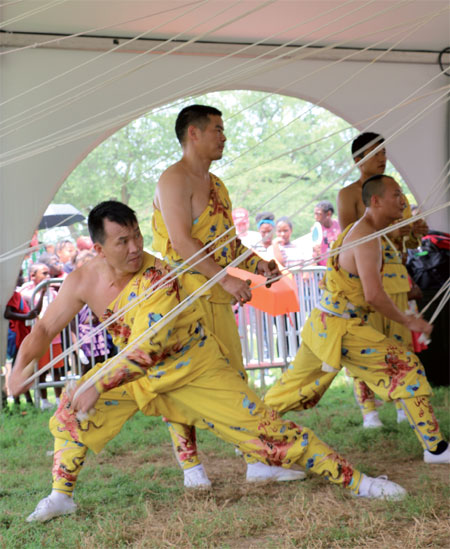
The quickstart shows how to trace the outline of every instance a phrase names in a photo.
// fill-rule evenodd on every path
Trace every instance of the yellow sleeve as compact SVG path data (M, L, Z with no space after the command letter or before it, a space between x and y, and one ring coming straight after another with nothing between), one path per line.
M237 267L252 273L256 273L257 269L258 262L261 261L261 257L256 254L257 253L252 252L252 254L248 256L245 260L240 263ZM239 238L236 238L236 242L237 246L236 251L236 257L238 257L249 249L243 245Z
M156 326L157 333L151 334L146 334L135 349L126 351L118 357L108 360L106 364L112 364L95 384L96 389L100 394L115 387L128 383L146 375L148 369L180 349L180 343L175 330L179 315L175 315L170 321L161 328ZM120 326L115 328L121 330L123 345L131 343L168 314L181 301L178 280L174 279L156 290L151 296L141 302L127 313ZM164 276L165 272L152 266L144 272L140 286L139 295Z

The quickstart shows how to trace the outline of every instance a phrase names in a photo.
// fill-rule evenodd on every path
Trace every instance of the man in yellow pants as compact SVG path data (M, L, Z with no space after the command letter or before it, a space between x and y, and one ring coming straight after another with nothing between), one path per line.
M226 140L221 112L213 107L201 105L191 105L179 111L175 126L176 134L182 148L182 158L163 173L158 183L155 196L152 225L154 238L152 246L171 266L176 267L195 254L201 261L187 270L181 277L184 288L190 294L216 274L221 272L234 260L247 251L238 238L233 225L231 200L223 182L208 170L212 162L221 158ZM251 293L246 282L227 274L197 301L204 314L203 324L219 339L229 364L247 381L247 375L243 364L241 343L231 305L232 300L242 304L250 299ZM170 422L169 428L176 456L184 474L184 485L189 488L207 488L211 485L197 452L195 428L184 423ZM284 481L304 479L304 472L264 466L249 455L244 455L247 462L247 482L267 480ZM277 268L269 269L269 263L253 253L238 266L246 270L268 276L279 274ZM210 257L205 256L210 252L214 252Z
M379 239L372 239L361 245L356 244L329 259L325 279L325 288L318 307L313 310L302 331L302 345L292 365L266 394L265 402L281 413L291 410L301 410L316 405L341 367L345 366L351 375L364 381L370 389L387 401L399 402L424 449L424 460L428 463L450 463L450 451L447 442L443 438L429 400L431 392L423 367L417 357L397 340L387 337L368 323L368 315L374 310L409 329L429 335L433 327L423 319L407 315L399 310L384 290L380 274L383 266L383 257ZM401 216L405 203L400 187L391 177L378 175L368 179L363 185L363 199L367 209L359 222L350 226L341 234L333 247L347 246L388 226Z
M23 343L11 379L11 390L16 396L27 389L28 363L41 355L54 332L62 329L86 302L103 321L117 311L118 315L109 328L116 343L124 352L102 365L97 365L83 377L76 391L69 389L63 393L60 405L50 421L50 429L55 438L52 493L38 504L28 521L45 521L56 516L74 512L76 508L72 494L88 449L98 452L119 432L126 420L139 410L148 415L165 415L169 420L207 429L268 466L290 468L296 463L363 497L399 499L407 493L399 485L381 478L370 478L356 470L342 457L315 436L313 432L290 421L284 421L264 404L239 375L226 361L214 336L202 323L202 310L190 305L173 317L166 317L187 295L176 278L163 278L171 272L169 265L143 252L143 240L133 211L121 203L109 201L95 206L89 217L89 229L98 256L67 277L57 297ZM156 324L162 318L167 323L157 331ZM140 302L124 311L123 306L132 304L135 299Z
M366 210L362 200L362 185L371 176L383 174L386 166L386 151L383 145L385 139L379 134L368 131L357 136L352 143L352 155L355 162L360 162L359 166L360 176L359 180L340 190L338 194L338 216L341 230L360 219ZM402 260L402 254L404 243L409 247L416 247L420 245L420 238L428 232L427 224L422 220L418 220L411 226L402 227L395 236L391 233L382 239L383 257L383 269L382 278L384 290L402 312L408 311L408 295L410 288L408 272ZM354 378L354 394L363 416L363 427L368 428L375 428L383 426L376 408L375 394L362 380ZM384 317L376 311L369 315L369 322L376 330L380 331L389 338L393 338L400 342L409 350L413 350L412 333L407 327ZM397 414L397 422L408 421L400 402L396 402ZM411 217L410 208L406 200L407 205L403 212L403 218ZM369 154L378 148L374 155Z

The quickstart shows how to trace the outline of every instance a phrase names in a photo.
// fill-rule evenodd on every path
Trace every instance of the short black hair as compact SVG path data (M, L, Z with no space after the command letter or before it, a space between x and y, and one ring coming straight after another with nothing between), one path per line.
M362 190L362 199L365 206L369 207L370 205L372 195L383 196L385 188L383 179L394 179L389 176L385 174L377 174L370 177L363 183Z
M100 203L93 208L88 217L88 225L90 236L93 242L97 242L103 244L105 240L104 221L105 218L122 226L132 226L138 223L135 212L128 206L119 201L109 200Z
M255 218L256 223L260 222L258 221L265 220L274 221L275 217L273 213L272 212L264 211L266 212L261 212L256 215Z
M351 148L352 156L355 160L358 158L362 158L367 148L384 142L384 137L377 133L371 132L364 132L355 138L352 143Z
M326 200L322 200L324 201L320 201L316 206L316 207L321 209L323 212L327 213L327 212L331 211L332 215L334 212L334 208L331 202Z
M293 226L292 223L289 217L285 216L283 216L278 219L277 218L276 225L277 225L281 222L288 224L288 225L292 230Z
M175 131L178 141L182 144L185 138L187 129L191 124L203 130L209 122L209 115L222 116L222 112L214 107L203 105L194 104L186 107L181 110L177 117L175 125Z

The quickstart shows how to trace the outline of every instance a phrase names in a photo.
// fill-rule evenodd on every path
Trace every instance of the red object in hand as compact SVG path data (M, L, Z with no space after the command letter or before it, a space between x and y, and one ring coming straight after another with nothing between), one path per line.
M422 343L419 339L421 334L419 332L411 331L413 345L413 349L415 353L421 352L422 351L428 349L428 347L426 343Z

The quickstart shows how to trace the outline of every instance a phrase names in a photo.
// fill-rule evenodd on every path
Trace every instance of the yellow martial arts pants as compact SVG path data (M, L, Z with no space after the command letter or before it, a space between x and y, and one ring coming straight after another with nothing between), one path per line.
M229 303L212 303L205 297L200 297L196 302L204 315L202 320L202 324L215 334L222 346L222 350L231 366L239 373L243 380L247 382L248 377L243 364L242 349L236 321L233 311ZM200 460L198 456L197 449L195 429L192 425L187 425L182 423L168 422L168 426L176 458L182 469L186 470L200 464ZM257 461L249 456L244 457L248 463L253 463Z
M413 350L412 341L412 336L410 330L403 325L389 319L377 312L374 312L369 315L369 324L378 331L405 347L408 350ZM363 416L366 416L368 413L376 410L375 394L360 378L354 378L354 393L356 401L360 408ZM408 310L408 302L407 293L403 292L390 295L391 299L402 312ZM401 404L397 401L394 402L397 410L401 408Z
M404 349L393 340L386 338L380 342L366 341L359 337L345 335L342 340L342 363L348 370L351 375L364 381L368 387L385 401L399 401L407 416L409 421L424 449L435 450L438 444L443 438L428 398L431 392L423 367L416 355ZM281 413L293 410L302 410L315 406L331 383L338 372L327 372L322 370L322 362L303 341L301 346L292 364L277 382L267 393L264 399L269 406Z
M164 414L169 421L179 413L192 425L202 429L206 429L260 461L270 465L289 467L296 463L309 470L358 493L361 476L349 463L326 444L316 437L312 431L287 420L282 420L278 414L266 406L231 366L217 353L218 358L196 378L183 386L156 396L148 405L141 408L144 413L150 415ZM55 446L53 474L53 489L71 495L89 447L97 452L118 433L123 425L139 408L133 392L133 382L102 394L95 407L95 412L86 421L78 422L68 406L68 397L64 391L60 406L50 422L51 431L55 437Z

